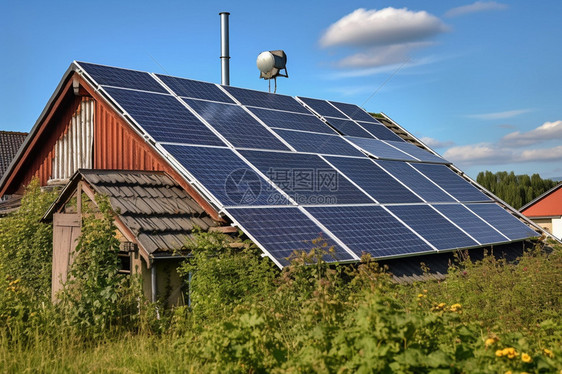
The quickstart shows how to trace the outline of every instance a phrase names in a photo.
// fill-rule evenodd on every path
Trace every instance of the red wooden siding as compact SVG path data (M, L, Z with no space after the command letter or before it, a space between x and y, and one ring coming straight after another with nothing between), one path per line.
M214 219L218 221L223 221L213 207L179 174L139 135L129 125L111 106L80 77L74 73L65 84L33 138L16 167L12 172L0 196L4 194L22 193L24 188L34 176L39 178L41 185L46 185L48 180L52 178L52 168L56 142L67 132L73 115L80 106L81 100L95 99L93 160L93 169L164 171L180 184L193 199ZM72 79L78 79L80 83L80 92L82 96L75 96L72 86Z
M33 177L37 177L42 185L46 185L52 174L52 166L54 154L54 146L58 139L66 132L73 115L81 102L82 98L74 95L71 87L73 82L70 80L65 86L58 97L54 102L50 112L46 116L35 136L29 144L13 171L10 175L0 195L8 194L23 193L23 188L30 182Z

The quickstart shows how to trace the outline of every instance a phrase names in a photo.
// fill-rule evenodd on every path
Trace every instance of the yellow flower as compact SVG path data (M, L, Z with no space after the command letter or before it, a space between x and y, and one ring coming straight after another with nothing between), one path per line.
M497 357L502 357L503 355L503 351L501 350L497 350L496 349L495 354Z
M553 358L554 355L552 351L548 349L544 348L543 351L545 355L551 358Z
M494 344L497 341L493 338L488 338L487 340L486 338L485 345L485 346L489 346Z
M457 304L453 304L450 309L454 312L458 311L462 308L461 304L455 303Z
M532 360L531 356L525 353L524 352L521 356L521 360L526 363L528 363L532 362Z
M425 295L420 293L420 294L417 295L418 298L422 298L426 296Z
M424 288L423 293L427 293L428 291L429 290L425 289Z
M510 359L516 358L515 357L519 354L514 350L516 349L512 348L508 347L509 348L504 348L502 351L502 355L506 356Z
M511 371L507 371L503 374L512 374L512 372Z

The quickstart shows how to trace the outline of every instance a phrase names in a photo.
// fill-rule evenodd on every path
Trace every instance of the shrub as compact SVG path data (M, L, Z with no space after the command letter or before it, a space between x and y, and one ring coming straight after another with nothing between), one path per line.
M96 335L111 327L125 327L132 324L138 313L138 305L140 301L140 284L135 276L130 276L119 273L119 263L118 259L119 241L116 237L116 229L113 222L113 213L107 199L99 196L96 199L100 210L99 214L85 214L83 218L81 233L75 252L68 279L60 295L62 309L67 317L67 323L81 331L86 335L92 334Z

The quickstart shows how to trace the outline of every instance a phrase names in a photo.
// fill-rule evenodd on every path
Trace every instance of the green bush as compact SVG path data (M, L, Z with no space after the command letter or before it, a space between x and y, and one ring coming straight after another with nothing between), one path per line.
M46 300L50 300L52 245L52 225L39 222L56 197L56 192L42 192L38 180L34 179L28 186L22 199L20 210L0 219L0 276L5 277L10 277L20 282L20 290L25 290L28 298Z
M126 327L133 323L139 312L140 294L140 281L134 276L121 274L118 259L119 241L116 237L116 228L113 222L113 214L108 200L98 196L96 200L99 207L100 213L88 213L84 215L81 229L81 233L69 272L68 279L59 295L61 303L60 307L64 314L66 322L86 335L93 334L102 334L107 329L114 327Z

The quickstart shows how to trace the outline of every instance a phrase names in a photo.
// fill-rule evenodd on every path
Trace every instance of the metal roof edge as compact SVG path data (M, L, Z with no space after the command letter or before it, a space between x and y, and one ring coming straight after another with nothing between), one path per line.
M74 60L67 69L52 95L51 96L26 138L20 147L16 155L10 163L4 174L0 180L0 192L5 186L6 181L14 170L15 166L19 161L24 153L27 149L30 142L34 138L44 119L51 109L54 103L61 93L63 87L77 69L78 67Z
M520 208L518 211L522 213L523 211L536 203L557 190L562 187L562 182L559 182L558 184L549 190L545 192L531 201Z

